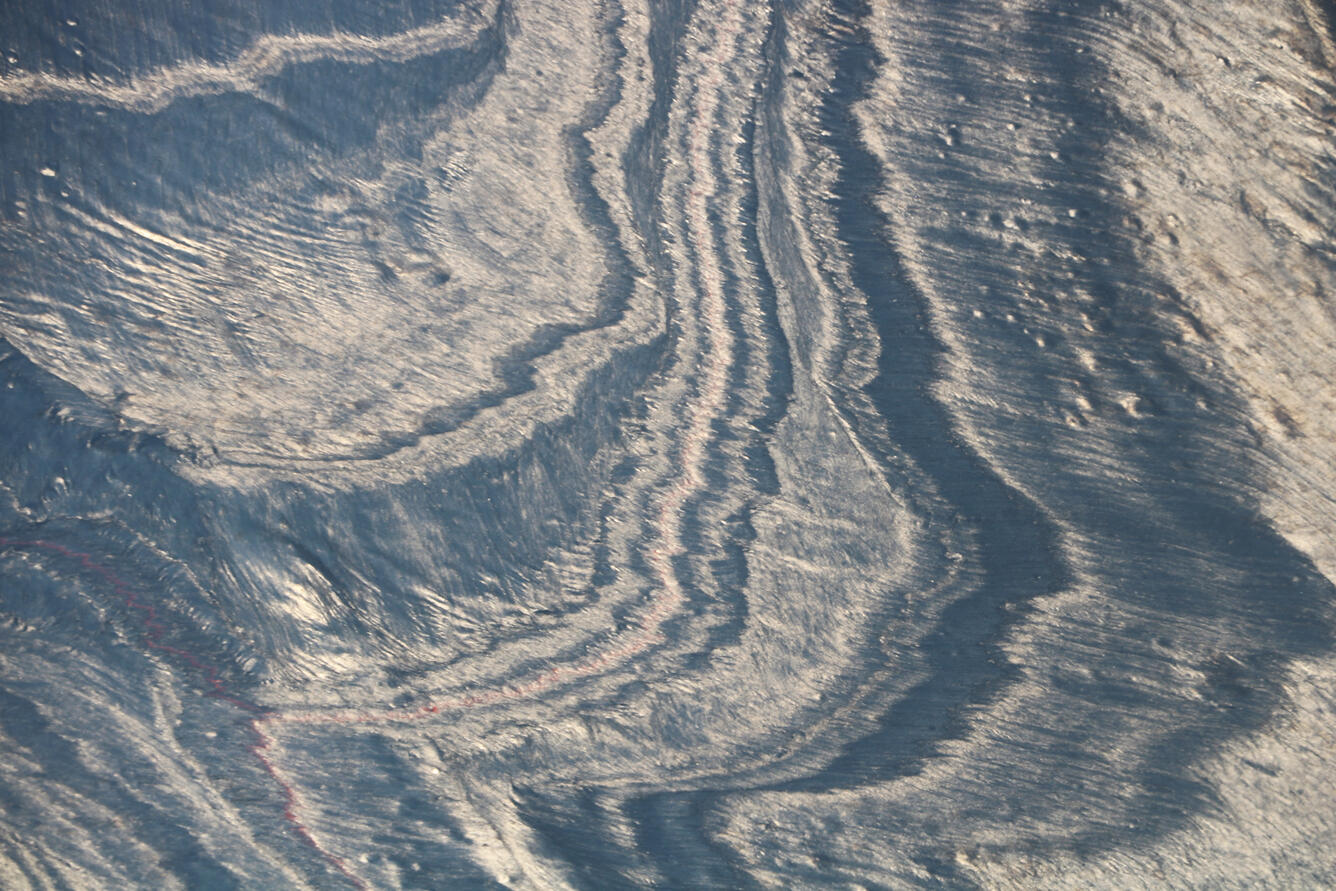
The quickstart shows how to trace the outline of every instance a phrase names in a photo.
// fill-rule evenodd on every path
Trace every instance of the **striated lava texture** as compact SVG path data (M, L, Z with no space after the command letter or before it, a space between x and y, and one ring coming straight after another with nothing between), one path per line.
M0 7L0 884L7 888L737 888L1322 887L1336 882L1336 8L1324 0L745 0L387 2L77 2Z

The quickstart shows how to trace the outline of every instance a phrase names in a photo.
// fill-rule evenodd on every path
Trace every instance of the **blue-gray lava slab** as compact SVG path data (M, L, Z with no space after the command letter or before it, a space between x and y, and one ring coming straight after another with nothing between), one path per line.
M7 887L209 888L1320 887L1336 885L1336 310L1336 155L1336 10L1327 1L843 0L516 1L131 3L0 8L0 883Z

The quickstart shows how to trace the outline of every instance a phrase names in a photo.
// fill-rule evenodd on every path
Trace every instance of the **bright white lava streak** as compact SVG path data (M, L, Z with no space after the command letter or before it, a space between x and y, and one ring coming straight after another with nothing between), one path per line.
M101 77L71 77L38 72L0 77L0 102L22 105L44 100L57 100L109 106L147 114L161 111L179 98L235 92L256 93L264 80L277 75L290 65L323 60L357 63L384 61L401 62L469 44L495 13L495 6L490 4L476 15L465 15L466 21L449 20L381 37L350 33L282 35L265 35L227 64L190 63L122 81Z
M685 599L686 593L673 565L674 559L687 553L681 534L683 506L705 484L704 467L712 425L725 406L728 371L733 356L734 338L728 326L723 287L724 277L716 256L718 248L709 225L708 205L719 189L709 158L710 127L718 107L717 89L724 83L718 71L731 51L741 24L741 11L736 0L724 3L727 13L719 23L714 51L704 57L706 74L696 95L696 113L688 133L688 161L696 182L687 192L687 228L698 264L701 300L699 310L705 337L703 372L696 399L686 409L687 420L679 456L681 474L660 501L656 524L659 542L646 555L661 588L650 609L643 613L634 634L588 660L556 666L532 677L526 682L433 701L416 708L345 711L321 711L272 715L267 722L285 724L368 724L419 720L432 714L494 704L507 700L531 696L564 681L593 675L648 648L660 639L660 626Z
M731 45L726 39L735 37L741 24L737 0L725 2L726 16L718 28L722 37L713 53L705 57L706 67L713 70L702 79L695 119L688 138L689 167L697 172L697 186L688 191L687 224L697 259L702 298L701 311L708 347L705 352L704 375L698 400L691 408L681 450L682 476L664 498L657 518L661 544L650 551L649 560L663 586L664 594L645 620L646 627L657 627L664 615L686 597L672 564L674 558L686 553L681 538L681 512L688 497L704 485L703 466L712 423L724 406L728 369L731 364L734 344L727 322L722 273L717 262L717 249L709 223L708 202L719 190L708 158L709 138L707 128L714 118L718 102L716 92L722 81L719 70Z
M705 73L697 85L694 120L688 130L687 159L695 183L687 190L686 213L687 232L697 264L700 297L698 325L704 330L702 372L695 399L688 405L679 458L681 473L659 503L656 524L658 542L646 555L661 588L650 609L643 614L634 634L594 658L546 670L522 683L431 702L417 708L334 712L280 713L256 719L256 731L263 743L256 749L266 768L285 789L292 790L269 752L273 741L259 725L356 725L420 720L434 715L535 695L560 683L598 673L647 649L661 638L660 626L687 597L673 562L688 551L682 539L683 508L705 484L704 466L712 425L725 407L727 384L735 343L728 325L723 276L709 219L709 205L720 189L709 156L711 130L719 104L718 90L724 83L719 72L732 51L743 20L737 0L725 0L725 14L716 27L714 49L703 57ZM303 836L355 885L363 885L346 864L319 844L298 815L300 802L294 790L288 792L288 810Z

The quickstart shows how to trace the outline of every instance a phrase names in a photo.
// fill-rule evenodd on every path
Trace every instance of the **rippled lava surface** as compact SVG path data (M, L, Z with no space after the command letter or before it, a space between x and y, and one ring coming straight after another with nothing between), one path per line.
M0 882L6 888L1235 888L1336 886L1336 8L1327 0L697 0L85 2L0 4Z

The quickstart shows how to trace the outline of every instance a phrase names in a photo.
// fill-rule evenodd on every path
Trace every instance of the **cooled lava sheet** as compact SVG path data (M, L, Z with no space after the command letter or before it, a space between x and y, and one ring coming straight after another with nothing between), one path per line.
M1336 886L1336 10L1329 0L466 0L129 0L14 3L0 4L0 880L4 888L1223 888Z

